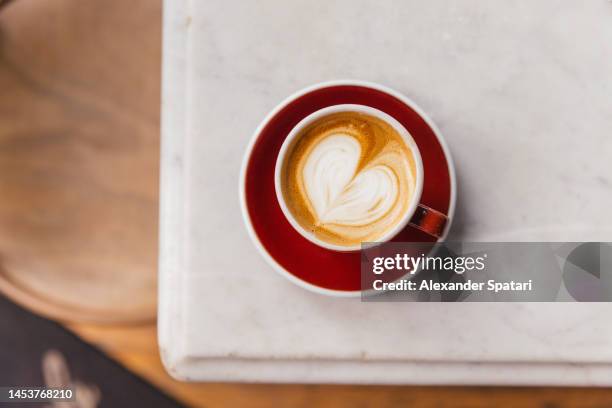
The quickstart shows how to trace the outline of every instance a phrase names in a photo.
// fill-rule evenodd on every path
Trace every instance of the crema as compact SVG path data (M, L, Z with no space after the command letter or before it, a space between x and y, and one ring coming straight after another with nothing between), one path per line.
M289 149L282 164L281 177L282 194L289 210L301 227L323 241L340 246L353 246L363 242L375 242L401 222L413 198L416 182L416 168L414 154L401 136L391 125L376 117L361 112L341 112L330 114L319 119L302 130Z

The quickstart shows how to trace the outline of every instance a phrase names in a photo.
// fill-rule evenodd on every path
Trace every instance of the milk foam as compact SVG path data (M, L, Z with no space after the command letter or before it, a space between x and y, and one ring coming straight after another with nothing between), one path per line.
M393 171L386 165L376 165L356 173L360 158L362 155L360 143L350 135L338 133L329 135L313 148L306 160L303 172L303 177L306 193L314 209L317 221L322 224L329 223L352 226L361 226L369 224L383 217L394 204L398 197L398 180Z
M416 183L416 169L413 153L401 136L394 128L379 118L356 112L340 112L324 117L303 131L289 152L282 171L283 195L290 211L300 225L321 240L341 246L355 246L362 242L376 241L386 233L395 228L403 218L411 202Z

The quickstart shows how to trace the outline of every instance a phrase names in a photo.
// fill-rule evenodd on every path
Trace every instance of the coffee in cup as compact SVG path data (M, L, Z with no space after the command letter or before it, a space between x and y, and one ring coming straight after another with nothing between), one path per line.
M405 128L388 115L375 109L359 105L337 105L314 113L306 118L292 130L281 149L276 166L276 186L279 202L290 223L304 236L314 242L329 249L344 250L359 249L361 243L388 240L406 225L420 198L422 186L422 164L416 144Z

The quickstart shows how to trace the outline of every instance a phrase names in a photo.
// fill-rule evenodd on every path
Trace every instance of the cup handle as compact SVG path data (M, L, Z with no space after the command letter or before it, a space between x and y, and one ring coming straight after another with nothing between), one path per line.
M414 214L409 223L412 226L436 238L440 238L444 231L448 218L446 215L440 212L422 204L419 204Z

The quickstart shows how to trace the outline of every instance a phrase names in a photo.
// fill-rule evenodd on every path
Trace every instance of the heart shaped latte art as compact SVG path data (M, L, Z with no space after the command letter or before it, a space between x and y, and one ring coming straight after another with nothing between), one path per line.
M398 179L393 170L384 164L369 166L357 171L362 156L361 145L355 138L349 135L339 133L329 135L318 143L311 151L305 163L303 170L303 178L306 195L312 206L317 220L319 224L331 224L351 226L361 226L373 223L387 215L398 199Z
M305 129L290 149L282 171L282 193L289 211L301 228L300 232L311 234L319 240L339 246L354 247L363 242L375 242L394 230L397 225L403 221L410 205L415 186L416 170L413 153L404 139L395 128L379 118L357 112L338 112L322 118Z

